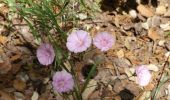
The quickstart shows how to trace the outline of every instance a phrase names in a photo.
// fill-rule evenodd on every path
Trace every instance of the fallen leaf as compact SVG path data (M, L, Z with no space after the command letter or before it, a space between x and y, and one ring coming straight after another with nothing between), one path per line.
M11 57L10 60L13 61L17 60L17 59L21 58L21 54L19 54L21 53L17 54Z
M5 44L8 40L7 37L0 35L0 42L1 44Z
M150 91L154 89L155 85L156 84L149 83L148 85L144 87L145 89L145 91Z
M166 7L161 5L157 7L156 10L156 14L161 15L166 13Z
M150 96L151 92L150 91L146 91L142 94L141 98L140 96L138 100L146 100L146 98L147 98ZM148 99L148 100L149 100L150 99Z
M31 98L31 100L38 100L39 95L35 90Z
M153 28L153 27L149 29L148 32L148 37L152 39L153 41L157 41L155 40L160 39L160 37L157 32L156 28Z
M26 83L23 81L19 79L15 79L13 83L13 87L18 91L23 91L26 87Z
M0 91L0 100L14 100L14 97L8 93L4 91Z
M25 97L23 93L19 92L14 92L15 98L15 100L25 100Z
M152 10L150 10L152 9L144 5L139 4L137 7L137 9L141 15L145 16L146 17L152 17L154 14Z
M150 64L146 66L148 69L156 72L159 71L158 67L157 66L153 64Z
M11 69L12 68L11 63L8 59L0 63L0 74L4 74L8 73Z
M170 22L168 22L164 24L160 24L160 27L165 31L166 31L170 30Z
M168 86L168 95L167 100L170 100L170 83Z
M83 100L88 100L88 99L90 95L91 93L92 95L92 92L96 89L97 85L97 82L95 80L91 80L87 86L87 88L85 90L82 94L82 96Z

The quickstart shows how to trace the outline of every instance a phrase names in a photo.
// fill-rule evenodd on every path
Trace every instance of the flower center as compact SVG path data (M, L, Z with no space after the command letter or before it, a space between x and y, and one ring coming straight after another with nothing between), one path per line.
M106 46L108 43L109 42L105 39L101 39L103 40L101 42L102 46Z
M59 88L60 87L64 87L65 83L64 80L60 80L58 83Z
M81 39L78 41L78 46L81 47L84 43Z
M48 57L51 56L51 51L47 49L46 52L46 54L44 54Z

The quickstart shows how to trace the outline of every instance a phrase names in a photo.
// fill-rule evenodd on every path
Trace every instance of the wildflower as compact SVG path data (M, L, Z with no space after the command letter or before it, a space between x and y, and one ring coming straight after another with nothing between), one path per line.
M56 72L53 77L53 81L52 84L54 88L54 90L60 93L67 92L68 92L73 89L74 85L74 81L71 74L67 72L64 70L62 71Z
M82 52L86 50L87 50L88 47L90 47L92 39L91 41L91 38L86 31L80 30L77 31L73 32L68 36L66 45L69 51L76 53Z
M93 40L93 44L99 49L102 51L106 51L110 49L115 43L116 40L115 37L114 37L110 34L106 32L102 32L100 33L99 33L95 36Z
M140 86L145 86L149 84L147 83L149 83L151 79L151 75L149 71L146 66L147 65L140 65L142 66L138 66L136 69L137 79Z
M47 65L51 64L54 60L55 56L54 50L52 46L53 45L51 45L47 43L43 43L45 44L41 44L37 50L37 57L39 62L43 65Z

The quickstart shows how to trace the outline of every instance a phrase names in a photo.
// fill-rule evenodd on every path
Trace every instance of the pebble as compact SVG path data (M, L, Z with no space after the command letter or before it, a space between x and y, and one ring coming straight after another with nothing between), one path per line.
M164 46L165 44L165 40L160 40L158 43L159 46Z
M156 27L160 25L161 21L161 18L158 16L153 16L152 19L152 27Z
M129 13L131 17L136 18L137 17L137 13L136 10L130 10Z
M160 24L160 27L165 31L166 31L170 30L170 22L168 22L164 24Z

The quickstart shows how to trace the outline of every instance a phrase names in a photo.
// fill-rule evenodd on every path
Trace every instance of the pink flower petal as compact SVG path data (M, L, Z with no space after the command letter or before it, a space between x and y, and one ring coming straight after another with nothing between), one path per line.
M53 45L51 45L47 43L43 43L45 44L41 44L39 48L37 50L37 57L39 62L43 65L47 65L51 64L54 60L55 56L54 50L52 46Z
M148 85L151 79L151 75L149 71L146 66L147 65L140 65L142 66L138 66L136 69L137 78L140 86L144 86Z
M82 52L86 50L87 50L88 46L89 48L91 44L91 38L86 31L80 30L73 32L68 36L66 45L69 51L76 53Z
M102 32L100 33L99 33L95 36L93 40L93 44L99 49L102 51L106 51L110 49L115 43L116 40L115 37L114 37L110 34L106 32Z
M53 81L52 84L54 88L54 90L60 93L72 91L70 90L73 90L74 85L74 81L71 74L67 72L64 70L65 71L60 71L55 73L53 77Z

